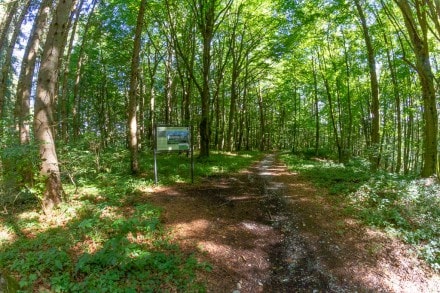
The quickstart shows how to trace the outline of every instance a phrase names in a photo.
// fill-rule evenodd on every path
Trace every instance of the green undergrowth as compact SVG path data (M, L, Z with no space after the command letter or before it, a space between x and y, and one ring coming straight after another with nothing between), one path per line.
M436 270L440 270L440 184L434 179L421 179L382 172L371 174L367 161L355 159L344 165L325 160L307 160L296 155L286 154L281 156L291 170L295 171L305 178L313 182L316 186L326 189L333 202L342 204L349 215L361 219L365 224L380 228L412 245L422 258L426 261Z
M63 186L66 192L65 202L50 216L41 214L38 197L38 187L24 186L12 194L6 189L1 190L3 200L9 196L11 200L1 202L4 213L0 213L0 274L17 279L17 284L22 292L43 291L62 292L205 292L205 285L196 276L199 271L211 270L209 264L201 263L192 255L181 251L163 228L160 218L162 211L148 203L148 195L154 182L153 157L151 152L140 153L141 174L133 177L129 171L129 153L123 149L110 149L104 152L99 152L91 146L61 146L59 156L61 163ZM247 167L259 157L258 153L247 152L238 154L213 152L209 158L202 160L195 158L195 182L203 178L236 172ZM159 184L166 185L191 182L190 169L190 159L183 154L158 154ZM7 176L0 179L5 181Z
M38 220L36 213L28 213L19 218L7 217L2 219L2 229L9 229L16 234L13 242L2 241L0 248L0 262L3 270L16 277L22 292L41 291L45 289L55 292L110 292L138 292L177 291L203 291L203 285L196 280L196 270L209 268L204 264L198 263L193 256L184 254L166 238L166 234L162 231L159 219L160 211L147 204L137 204L126 215L124 210L107 203L98 204L86 203L75 206L64 204L54 217L69 221L64 224L47 226L47 224Z

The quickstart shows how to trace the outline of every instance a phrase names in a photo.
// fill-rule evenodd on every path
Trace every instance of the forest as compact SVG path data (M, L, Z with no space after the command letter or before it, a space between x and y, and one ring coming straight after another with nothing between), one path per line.
M164 236L161 226L161 210L140 198L155 187L154 161L157 126L189 127L191 142L189 153L194 154L196 186L208 178L228 175L248 167L269 153L276 153L287 166L320 188L325 188L335 202L343 202L350 215L358 215L365 224L387 230L415 248L419 256L435 271L440 270L440 165L438 127L440 56L440 2L433 0L163 0L0 0L0 273L7 270L23 291L42 287L57 292L84 292L101 285L111 292L131 288L135 291L203 291L204 285L196 281L196 271L210 271L211 266L183 253ZM158 154L159 187L190 183L191 160L180 152ZM129 273L144 265L155 268L149 275ZM150 240L129 242L126 233L143 235ZM109 274L104 285L95 277L107 270ZM113 257L124 253L137 259L133 262ZM121 270L130 281L119 283ZM114 261L126 264L116 273ZM101 249L97 252L85 243L90 242ZM111 209L115 218L103 216ZM62 242L67 236L71 243Z

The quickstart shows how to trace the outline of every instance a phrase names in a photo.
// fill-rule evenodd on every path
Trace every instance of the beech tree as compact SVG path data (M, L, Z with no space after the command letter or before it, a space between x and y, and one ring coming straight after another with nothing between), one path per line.
M68 31L66 29L70 14L75 4L76 0L59 0L57 2L52 21L47 35L47 39L43 49L41 65L38 76L34 110L34 128L35 138L39 145L39 156L41 160L40 175L45 184L42 201L44 211L49 212L61 202L63 197L63 191L60 173L60 168L57 155L55 141L54 122L55 96L57 92L57 86L59 66L59 61L63 54L62 50L67 40Z
M130 85L129 94L129 106L128 111L129 115L128 119L129 139L129 146L131 157L131 172L136 175L139 171L138 152L138 138L137 140L138 130L137 116L138 98L137 98L139 94L138 90L138 86L140 57L142 30L144 21L144 17L146 6L147 0L141 0L137 21L134 38L134 42L131 65Z
M412 1L412 8L408 1L400 0L394 0L401 11L415 57L415 68L419 77L422 94L424 109L423 113L424 123L424 140L423 167L421 173L422 177L428 177L436 173L437 164L438 124L438 119L436 99L436 92L434 86L434 75L432 71L428 34L430 27L428 22L427 3L433 1L420 1L418 0Z
M368 60L368 66L370 75L371 95L371 118L372 122L371 133L371 151L370 158L372 170L375 171L379 168L380 158L380 135L379 130L380 126L379 107L379 86L376 69L376 59L371 37L367 23L367 20L365 15L363 6L360 0L354 0L355 4L360 20L366 47Z
M15 17L15 21L10 29L12 30L11 36L7 46L5 46L5 41L2 36L3 41L0 39L1 44L0 47L0 54L3 53L3 57L4 61L2 65L0 83L0 120L2 120L4 113L5 100L7 95L10 78L12 63L14 48L20 33L20 29L23 22L28 11L31 1L27 0L22 3L21 10L18 10L19 12ZM16 4L12 4L13 6L11 10L10 14L17 12ZM5 27L5 31L9 30L9 27ZM5 48L4 52L2 52L3 45ZM0 129L0 134L2 131L2 126ZM3 32L2 35L5 34L6 36L6 32ZM8 19L9 22L9 16Z
M35 69L37 59L38 51L48 19L52 2L51 0L44 0L41 4L32 28L24 54L16 93L16 102L15 113L18 121L19 137L20 144L25 144L30 142L30 102L32 87L32 81Z

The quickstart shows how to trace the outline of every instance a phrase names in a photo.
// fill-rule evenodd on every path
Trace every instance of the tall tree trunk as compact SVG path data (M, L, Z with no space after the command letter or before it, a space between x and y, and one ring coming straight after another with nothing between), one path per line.
M202 62L202 89L200 98L201 100L201 118L199 126L201 142L200 151L200 157L209 157L210 151L209 147L210 147L209 109L210 103L210 78L211 56L211 44L214 34L216 0L199 0L199 10L200 15L198 21L199 28L201 32L203 41Z
M312 60L313 64L313 72L314 92L314 108L315 114L315 146L314 144L315 151L315 155L318 156L319 155L320 135L320 122L319 103L319 99L318 94L319 96L318 90L317 71L315 61L315 59Z
M232 151L234 147L233 145L232 138L233 129L237 126L235 120L235 114L237 106L237 84L241 69L242 59L243 44L244 38L244 33L238 36L237 35L238 25L241 14L241 8L244 6L241 4L238 9L234 19L234 23L232 29L231 39L230 44L230 51L232 56L231 83L230 104L228 124L227 132L226 136L226 147L228 151ZM236 43L238 42L237 37L241 40L239 44Z
M58 77L59 61L62 54L61 50L66 42L68 33L65 29L71 12L75 4L76 0L59 0L57 4L54 16L47 36L47 40L43 50L41 66L39 71L34 112L34 127L35 137L40 146L39 151L41 162L40 174L45 180L45 189L43 193L43 208L45 212L49 212L61 202L63 193L59 165L56 150L54 134L52 130L53 122L54 98L57 90L56 87Z
M261 130L260 141L259 150L261 151L265 151L266 141L266 126L265 117L264 104L263 95L261 91L261 90L260 86L257 90L259 110L260 120L260 132Z
M338 159L339 163L343 163L343 156L341 140L338 130L338 128L334 112L333 105L332 96L330 86L328 80L324 77L324 81L329 108L329 113L331 121L331 125L333 130L335 141L338 153Z
M409 111L408 117L406 123L404 123L404 130L405 136L403 156L403 164L404 174L406 175L409 173L410 169L410 160L412 143L414 139L414 130L413 132L414 124L414 113L413 111ZM413 108L413 104L412 97L410 96L406 99L405 103L405 107L409 109Z
M351 70L349 58L350 55L348 51L346 41L345 35L346 34L342 33L344 41L344 51L346 75L346 91L348 116L347 135L345 148L345 153L344 155L346 160L349 160L352 154L352 145L353 125L353 119L352 100L351 83L350 79L352 74L350 74Z
M80 134L80 124L81 126L80 117L80 98L79 94L81 79L82 68L84 56L84 49L91 23L91 19L96 6L99 0L93 0L92 5L84 30L79 50L77 62L75 72L75 79L73 89L73 96L72 119L72 132L73 140L77 140Z
M421 173L421 177L428 177L436 173L437 159L438 117L436 103L436 97L434 85L434 77L431 66L428 37L428 28L427 11L422 1L414 1L414 7L416 11L414 14L407 0L395 0L395 1L402 13L404 20L416 58L415 65L419 79L422 93L424 110L423 114L424 124L424 138L423 161L423 165Z
M165 60L165 103L164 108L165 124L168 125L172 124L172 120L171 116L172 112L172 108L173 86L173 73L172 75L173 67L172 63L173 61L173 51L171 45L167 45L167 52Z
M141 39L145 13L147 0L142 0L140 4L135 32L134 43L131 66L130 86L129 93L128 125L129 133L129 146L131 158L131 172L135 175L139 173L138 151L137 128L137 110L138 102L137 104L138 86L139 71L140 57Z
M226 11L231 6L232 2L231 0L227 1L226 6L217 13L221 1L217 0L193 0L193 8L196 15L197 24L202 37L202 83L200 95L201 101L201 117L199 126L200 130L200 157L209 157L210 151L210 137L211 133L210 124L210 116L209 114L211 93L210 92L210 81L211 59L211 46L215 31L218 27L220 18L224 17Z
M5 103L8 90L9 79L11 71L13 54L15 45L19 36L21 30L21 26L24 20L30 5L30 0L26 0L24 6L20 12L16 20L14 25L14 29L9 43L7 47L6 46L6 51L4 55L4 62L2 65L0 84L0 121L3 121ZM0 136L4 130L0 125Z
M354 0L358 12L362 28L364 39L366 45L367 53L368 63L370 74L371 98L371 117L372 121L371 134L371 149L370 160L372 172L378 169L380 162L380 154L379 150L380 146L380 134L379 99L379 87L377 75L376 70L376 63L374 50L365 15L360 0Z
M157 69L159 64L159 58L160 60L159 53L157 47L153 44L152 46L147 46L147 51L153 46L155 50L154 53L149 52L149 54L154 56L153 62L147 57L148 71L149 82L148 89L149 104L148 115L148 124L149 122L148 131L148 140L152 146L154 140L153 135L153 128L155 124L156 120L155 115L155 104L156 100L155 85Z
M59 105L59 120L61 139L66 141L69 139L68 134L69 118L68 116L70 112L69 106L68 95L68 83L69 71L71 52L72 52L77 28L79 21L79 17L85 0L80 0L79 4L77 5L74 20L74 22L70 39L68 49L66 55L66 60L62 63L64 64L63 68L64 68L62 76L63 76L61 87L61 95Z
M6 17L5 22L1 24L0 37L0 55L1 55L7 43L6 41L11 24L20 6L20 1L13 1L6 5L8 5L8 6L6 10Z
M38 50L46 25L52 2L51 0L44 0L41 4L28 41L23 58L19 79L17 87L15 112L18 123L19 135L19 140L20 144L25 144L30 142L30 129L29 125L30 107L30 98L32 87L32 79L34 74Z
M395 123L397 126L397 146L396 144L397 152L396 163L395 167L393 171L399 173L402 167L402 130L401 107L401 100L398 82L395 66L394 66L391 54L391 47L388 41L388 38L386 34L384 34L384 38L387 45L386 49L388 66L390 71L391 79L392 83L395 102L395 112L396 114L395 119Z

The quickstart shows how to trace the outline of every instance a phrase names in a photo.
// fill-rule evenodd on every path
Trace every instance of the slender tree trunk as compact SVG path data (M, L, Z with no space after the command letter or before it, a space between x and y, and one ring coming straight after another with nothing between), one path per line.
M19 135L19 140L20 144L26 144L30 142L30 129L29 125L30 113L30 97L32 89L32 79L34 74L38 50L46 25L52 2L51 0L44 0L41 4L28 41L23 58L16 95L16 106L15 111L18 123Z
M40 174L45 178L45 189L43 195L43 208L45 212L49 212L61 202L63 193L59 165L56 150L54 134L52 130L54 118L53 112L54 108L54 98L56 94L56 86L58 77L59 61L62 54L61 49L64 45L67 39L67 33L65 29L71 12L75 4L75 0L60 0L57 4L54 16L47 36L47 40L43 50L41 66L39 71L34 113L34 127L35 137L40 146L39 151L41 162Z
M63 76L61 87L61 95L59 105L59 122L61 133L61 138L67 142L69 138L68 135L69 118L68 116L70 112L69 106L68 95L68 83L69 71L71 52L72 52L77 28L79 21L79 16L81 12L85 0L80 0L79 4L77 5L74 20L74 22L70 39L65 62L63 62L64 68L62 76Z
M171 121L172 104L173 88L173 78L172 74L173 68L172 64L173 58L173 53L172 49L170 45L168 45L167 48L167 52L165 62L165 103L164 108L165 124L169 126L172 122Z
M135 32L133 54L132 53L131 74L130 78L129 101L129 109L128 111L129 115L128 119L129 139L129 146L131 157L131 172L135 175L139 173L138 151L137 128L137 111L138 101L137 103L138 87L139 69L140 57L141 39L147 0L142 0L140 4Z
M201 118L199 126L200 130L201 145L200 150L200 157L209 157L210 151L209 147L210 147L209 109L210 103L210 81L211 51L211 42L213 37L214 27L215 0L209 0L207 11L203 15L202 25L200 25L200 29L202 32L203 41L202 70L202 77L203 79L201 97Z
M318 86L317 75L315 61L313 58L313 72L314 92L314 96L315 126L315 154L317 157L319 153L320 137L320 118L319 107Z
M343 163L343 156L342 151L341 140L339 136L338 128L334 112L333 105L332 96L329 83L327 79L324 79L324 81L329 107L329 114L331 119L331 123L333 131L337 149L338 153L338 159L339 163Z
M369 69L370 73L371 99L371 116L372 120L371 137L371 148L370 160L372 172L378 169L380 162L380 154L379 150L380 144L380 134L379 99L379 87L377 75L376 70L376 63L374 50L365 15L360 0L354 0L358 12L362 28L364 39L366 45Z
M6 40L8 35L9 29L11 26L13 20L20 6L20 1L12 1L12 2L8 4L8 6L6 10L6 20L1 24L0 43L0 56L3 52L4 48L7 44Z
M424 110L423 114L424 126L424 138L423 161L423 165L421 173L421 177L428 177L436 173L437 161L438 113L437 115L436 97L434 85L434 76L432 71L430 58L428 36L428 24L426 10L421 1L415 1L416 16L415 18L409 4L406 0L395 0L402 13L405 23L416 58L416 67L419 78L423 100Z
M2 64L0 84L0 121L3 121L5 103L8 90L9 79L11 72L13 54L15 45L19 36L21 30L21 26L24 20L30 5L30 0L27 0L24 4L24 6L21 11L15 22L14 29L9 43L7 47L6 46L6 51L4 55L4 63ZM0 125L0 136L4 130Z
M396 115L395 118L395 123L397 126L397 141L396 145L397 151L397 156L395 160L396 162L395 167L393 171L399 173L402 167L402 130L401 107L401 101L399 88L396 71L393 63L390 50L391 50L389 45L386 50L387 50L387 60L393 86L393 90L395 102L395 111ZM385 42L388 44L388 38L384 33Z
M349 160L352 154L352 145L353 125L353 120L352 99L351 84L350 79L351 75L350 73L351 71L349 59L349 53L347 49L345 36L343 32L344 44L344 55L345 59L346 79L346 90L348 119L347 132L346 144L345 151L346 160Z
M258 93L257 91L258 97L259 112L260 118L260 128L261 134L260 139L260 143L259 147L260 151L265 151L266 141L266 124L265 120L263 95L261 91L261 88L258 88Z
M84 56L84 48L87 40L88 32L90 28L91 20L94 10L99 0L94 0L92 3L92 8L88 17L84 31L83 36L79 50L78 57L75 74L75 80L73 88L73 98L72 121L72 131L73 139L77 140L80 134L80 124L81 126L80 109L81 99L79 94L81 79L82 68Z
M210 100L211 96L210 89L211 51L211 46L215 31L217 29L219 22L215 22L220 18L223 17L225 12L231 5L233 1L228 1L224 9L218 12L216 11L222 1L216 0L193 0L193 9L195 10L198 27L202 37L202 83L200 96L201 100L201 118L199 126L200 130L200 157L209 157L210 153L210 137L211 133L210 124Z
M235 120L235 114L237 106L237 95L238 79L240 74L241 68L241 63L243 47L244 35L240 35L241 42L237 46L237 32L239 19L242 5L240 5L237 12L234 20L234 24L232 30L230 45L230 50L232 57L231 82L230 95L230 107L229 112L228 127L226 136L226 147L228 151L232 151L234 147L233 145L232 138L233 129L237 126Z

